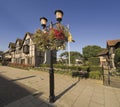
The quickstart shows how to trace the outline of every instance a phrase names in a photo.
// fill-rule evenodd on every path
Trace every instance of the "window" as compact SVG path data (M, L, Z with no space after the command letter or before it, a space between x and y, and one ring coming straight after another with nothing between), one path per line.
M25 42L25 44L30 44L30 39L26 39Z
M32 57L29 57L28 60L28 64L32 64Z
M23 48L23 53L28 54L29 54L29 45L24 45Z

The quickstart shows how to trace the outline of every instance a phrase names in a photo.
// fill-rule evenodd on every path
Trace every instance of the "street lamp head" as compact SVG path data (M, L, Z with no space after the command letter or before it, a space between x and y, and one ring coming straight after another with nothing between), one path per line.
M41 17L40 20L41 26L42 24L43 30L45 28L48 21L47 18L43 17Z
M62 10L57 10L55 11L56 19L59 23L62 21L62 18L64 14Z

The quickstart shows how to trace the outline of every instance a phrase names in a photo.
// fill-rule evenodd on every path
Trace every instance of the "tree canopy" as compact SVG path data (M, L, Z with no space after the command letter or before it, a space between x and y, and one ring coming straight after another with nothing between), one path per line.
M75 60L81 58L83 56L79 53L81 52L71 51L70 52L70 61L73 65L75 62ZM65 58L67 61L69 58L69 52L66 51L66 52L61 53L60 56L61 58Z
M0 56L2 56L3 52L4 51L0 51Z
M88 59L89 58L97 56L97 55L101 50L102 52L102 48L100 46L94 45L90 46L92 45L89 45L83 48L83 56L87 61Z
M115 55L114 59L116 67L120 67L120 48L119 48L115 50Z

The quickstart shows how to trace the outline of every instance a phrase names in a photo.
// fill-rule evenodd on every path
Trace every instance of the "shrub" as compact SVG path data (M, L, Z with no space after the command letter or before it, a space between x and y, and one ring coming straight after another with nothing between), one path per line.
M65 71L61 70L63 71L59 70L54 70L54 72L59 74L70 75L71 77L72 73L71 71Z
M90 71L100 71L101 72L102 71L102 67L96 66L90 66Z
M120 67L117 67L117 72L120 72Z
M88 61L90 65L95 65L97 66L101 63L100 62L99 58L93 57L92 57L88 59Z
M79 76L79 72L72 72L72 77L78 77Z
M89 73L90 71L91 73L90 78L94 78L98 79L100 77L98 76L102 74L102 67L96 66L70 66L62 64L54 64L54 69L55 73L65 74L69 74L73 77L75 77L79 76L78 71L87 71L88 73L88 75L85 77L89 77ZM41 67L38 69L44 70L42 71L46 71L47 70L48 72L49 68L48 69L49 65L43 64L39 66ZM78 70L79 69L81 70ZM96 74L93 74L94 73Z
M49 67L49 65L47 64L41 64L40 67Z
M2 65L5 66L9 65L8 64L8 61L2 61Z
M89 72L89 78L96 79L100 79L101 77L101 75L100 71L93 71Z
M74 71L78 71L78 68L82 69L81 70L90 72L91 71L102 71L102 67L96 66L70 66L62 64L54 64L54 68L66 69L67 70L68 69ZM49 67L49 65L43 64L41 64L40 67Z
M26 69L33 68L34 66L30 64L22 64L14 63L10 63L7 65L13 67L17 68Z

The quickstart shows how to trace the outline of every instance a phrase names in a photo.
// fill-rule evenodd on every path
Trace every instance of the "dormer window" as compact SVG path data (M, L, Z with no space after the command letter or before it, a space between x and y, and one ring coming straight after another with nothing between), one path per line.
M30 44L30 39L26 39L25 42L26 45Z

